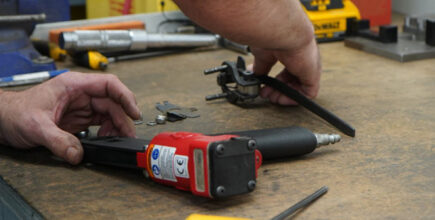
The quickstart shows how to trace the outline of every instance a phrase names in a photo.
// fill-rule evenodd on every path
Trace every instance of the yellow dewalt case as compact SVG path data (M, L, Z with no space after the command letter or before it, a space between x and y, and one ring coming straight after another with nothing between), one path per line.
M347 19L353 18L360 19L360 14L358 8L349 0L300 0L304 10L313 24L315 31L316 38L318 42L341 40L346 31L346 27Z
M168 11L179 10L175 3L171 0L86 0L87 19L115 16L119 16L125 14L149 13L156 12ZM163 1L164 8L161 6Z

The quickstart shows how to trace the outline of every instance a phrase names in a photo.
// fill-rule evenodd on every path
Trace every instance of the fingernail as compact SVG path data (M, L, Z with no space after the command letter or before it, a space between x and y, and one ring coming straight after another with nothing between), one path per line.
M78 154L79 153L77 149L73 147L69 147L67 150L66 154L66 158L70 163L75 164L76 164L78 159L77 160Z
M301 91L303 95L307 96L309 98L313 98L312 92L311 91L311 87L304 85L301 86Z
M135 125L138 125L143 124L143 117L142 112L140 112L140 116L138 120L135 120L133 121Z

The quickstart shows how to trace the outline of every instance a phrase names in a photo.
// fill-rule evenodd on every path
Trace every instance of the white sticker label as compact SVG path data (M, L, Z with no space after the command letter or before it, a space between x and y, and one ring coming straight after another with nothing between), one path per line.
M186 156L179 155L175 155L174 160L175 176L183 178L189 178L188 167L188 157Z
M167 180L177 182L177 181L174 174L174 157L176 149L177 148L158 145L155 145L153 149L152 148L151 159L151 167L153 174L155 178Z

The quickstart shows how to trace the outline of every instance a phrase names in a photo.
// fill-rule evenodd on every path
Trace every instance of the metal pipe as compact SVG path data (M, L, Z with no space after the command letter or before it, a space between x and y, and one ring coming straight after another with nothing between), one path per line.
M107 51L124 51L145 50L149 48L176 47L195 47L218 46L218 40L215 35L181 34L160 34L148 33L143 30L107 30L103 31L93 30L78 30L71 32L65 32L60 35L59 42L61 48L74 51L92 50Z

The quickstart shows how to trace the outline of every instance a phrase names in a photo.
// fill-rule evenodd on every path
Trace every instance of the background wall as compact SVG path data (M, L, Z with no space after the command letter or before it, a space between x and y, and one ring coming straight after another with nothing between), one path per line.
M435 14L435 0L392 0L392 5L393 11L408 15L413 14Z

